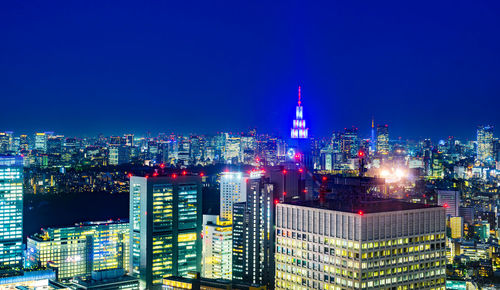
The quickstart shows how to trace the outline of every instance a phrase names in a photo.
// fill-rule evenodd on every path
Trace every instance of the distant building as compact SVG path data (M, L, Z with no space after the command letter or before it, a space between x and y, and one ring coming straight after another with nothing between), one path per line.
M444 289L446 275L445 214L443 207L428 207L424 205L390 201L377 201L347 204L327 200L324 204L317 201L289 204L278 204L276 218L276 281L275 289L438 289Z
M45 153L47 150L47 134L45 133L35 133L34 144L34 149L42 153Z
M344 132L341 136L341 150L344 156L344 158L348 159L352 158L356 158L359 150L359 148L358 129L354 127L350 128L345 128Z
M202 271L202 277L213 279L223 279L232 280L232 221L224 220L216 215L203 215L204 222L203 233Z
M461 217L451 217L450 220L451 237L452 239L456 239L463 238L463 218Z
M449 190L438 190L437 193L437 197L438 205L442 206L445 208L447 217L448 216L455 217L459 216L459 209L461 200L460 193L459 191Z
M306 122L304 118L303 117L303 107L301 103L301 88L299 85L298 92L298 104L296 107L296 116L294 120L293 121L293 126L291 130L291 138L294 139L307 139L308 137L308 129L306 126Z
M478 223L473 225L474 235L479 241L483 242L487 242L490 236L490 225L489 223L485 221L482 221Z
M170 276L185 276L190 272L200 272L202 247L201 236L202 224L201 177L197 176L155 176L147 177L134 176L130 178L130 234L131 254L130 262L131 274L140 279L141 289L157 289L161 288L163 278Z
M109 165L118 165L125 164L130 162L130 147L126 146L113 146L109 147Z
M388 125L378 125L377 128L377 154L382 155L387 155L389 152L389 134Z
M18 156L0 156L0 247L0 266L15 267L21 266L22 262L23 225L23 158Z
M487 165L491 165L494 161L493 150L493 127L488 125L486 126L479 126L477 132L477 160L483 164Z

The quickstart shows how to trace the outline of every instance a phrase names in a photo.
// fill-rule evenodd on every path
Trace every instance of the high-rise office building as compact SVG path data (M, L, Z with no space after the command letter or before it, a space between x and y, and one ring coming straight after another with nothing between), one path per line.
M34 149L43 153L45 153L47 150L47 133L35 133L34 144Z
M493 149L493 127L488 125L486 126L479 126L477 130L477 160L482 163L486 165L490 165L494 162Z
M93 271L97 271L115 269L128 269L129 253L129 222L122 222L107 221L105 222L90 222L78 224L72 227L54 228L43 229L42 232L28 237L27 242L27 265L32 266L40 266L44 267L48 265L57 270L59 280L69 279L79 275L88 275Z
M341 137L341 150L346 159L353 158L357 158L357 156L359 149L358 128L353 127L351 128L345 128L345 130Z
M275 205L279 199L275 192L273 184L269 182L269 179L264 177L249 178L247 190L247 201L243 203L234 203L233 209L233 279L267 286L272 288L274 284L274 236L275 234L274 227Z
M296 116L294 120L293 121L293 126L291 130L291 138L294 139L307 139L308 137L308 128L306 127L306 123L304 118L303 117L303 108L301 98L301 88L299 85L298 92L298 104L296 107Z
M222 172L220 182L220 216L224 219L231 221L232 219L233 204L240 202L245 202L247 195L247 184L248 176L240 172Z
M124 137L125 141L125 145L128 146L134 146L134 134L125 134Z
M432 207L389 200L354 203L342 203L327 200L323 203L316 201L277 205L276 228L276 289L445 289L446 252L445 239L446 226L444 209L440 207Z
M152 289L161 288L162 278L170 276L186 276L190 272L201 272L201 253L202 249L201 236L202 222L201 177L197 176L174 175L168 176L153 176L147 177L131 176L130 181L130 264L131 274L140 279L141 289Z
M222 219L216 215L203 215L203 243L202 266L202 277L212 279L221 279L232 280L232 222L227 220Z
M458 239L463 237L463 218L461 217L451 217L450 220L451 238L454 239Z
M130 161L130 147L128 146L112 146L110 147L109 148L109 165L119 165L123 164L131 162Z
M16 267L21 266L22 260L23 224L23 159L19 156L0 156L0 246L0 266Z
M377 128L377 154L382 155L387 155L389 152L389 136L388 125L378 125Z
M235 164L239 163L241 160L242 155L241 152L241 138L238 136L233 136L226 133L225 145L224 152L224 158L226 162L226 163Z
M438 190L437 193L437 199L438 205L442 206L444 207L446 211L446 215L449 216L454 217L459 216L459 209L461 200L460 193L459 191L449 190Z

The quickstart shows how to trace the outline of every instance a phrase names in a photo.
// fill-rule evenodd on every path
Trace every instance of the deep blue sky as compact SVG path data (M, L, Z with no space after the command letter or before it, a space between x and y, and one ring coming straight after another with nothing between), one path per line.
M476 126L483 123L495 125L500 131L500 5L498 1L323 1L156 1L3 1L0 10L0 130L13 130L17 133L49 130L67 134L123 133L166 132L205 132L245 130L254 126L260 131L289 134L299 84L303 85L303 102L310 132L321 135L354 125L367 135L372 114L378 123L389 123L391 137L443 137L452 135L463 138L474 138Z

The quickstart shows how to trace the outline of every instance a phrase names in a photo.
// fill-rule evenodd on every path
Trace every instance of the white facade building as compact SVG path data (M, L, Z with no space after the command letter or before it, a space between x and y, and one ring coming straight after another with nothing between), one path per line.
M427 207L423 205L391 201L366 202L350 206L337 202L320 205L318 201L299 204L278 204L276 220L276 289L441 289L445 289L446 250L445 239L446 222L444 209L440 207Z

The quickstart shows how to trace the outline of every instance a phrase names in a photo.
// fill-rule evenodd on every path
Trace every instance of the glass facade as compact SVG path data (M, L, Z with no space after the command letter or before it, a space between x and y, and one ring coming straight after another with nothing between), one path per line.
M170 276L187 276L189 272L199 272L201 268L201 181L199 177L189 176L181 176L169 177L165 176L145 177L132 176L130 185L131 206L130 204L132 256L131 262L132 274L140 279L141 288L153 289L162 284L162 278Z
M23 202L23 176L22 157L6 156L0 156L0 265L15 267L21 266L22 260L22 248Z
M74 227L56 228L50 228L45 230L41 233L28 238L28 245L27 260L28 265L36 265L45 266L49 263L58 269L58 279L65 279L71 278L77 275L83 275L88 274L92 271L97 271L122 268L127 269L129 257L129 223L111 222L93 222L78 225Z

